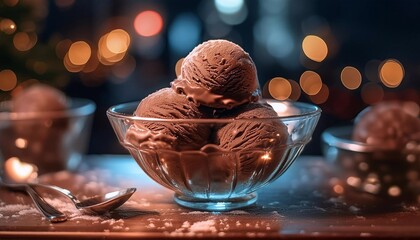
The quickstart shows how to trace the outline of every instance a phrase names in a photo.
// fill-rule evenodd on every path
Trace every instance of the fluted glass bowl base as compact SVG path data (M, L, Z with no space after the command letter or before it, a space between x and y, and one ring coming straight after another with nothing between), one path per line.
M200 210L207 211L229 211L242 208L249 206L253 204L257 201L257 193L252 193L244 196L244 197L219 200L215 200L196 198L189 197L179 194L175 194L174 198L175 202L184 207Z

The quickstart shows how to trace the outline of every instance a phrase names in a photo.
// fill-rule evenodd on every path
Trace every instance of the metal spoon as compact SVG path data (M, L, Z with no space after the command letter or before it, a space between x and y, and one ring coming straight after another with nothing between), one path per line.
M30 184L20 183L7 183L2 180L2 178L0 178L0 185L1 185L13 190L22 191L26 192L32 199L35 204L37 208L49 221L53 223L62 222L67 220L67 218L65 214L56 209L45 201L32 187Z
M102 214L112 210L120 206L127 201L136 190L136 188L130 188L108 193L101 196L97 196L81 201L76 198L69 190L56 186L37 183L32 182L37 179L37 167L31 164L22 162L16 158L9 158L4 165L4 171L5 179L9 180L2 182L21 183L13 185L16 190L25 190L29 189L29 193L35 192L34 196L40 198L38 193L37 188L41 187L50 189L58 192L69 198L73 202L77 209L83 210L89 213ZM44 213L46 209L40 209L44 214L54 215L55 218L62 219L57 214L59 213L64 216L65 215L57 210L48 212ZM53 206L49 206L46 210L54 210ZM45 204L41 205L45 207L47 203L41 199ZM8 183L7 186L13 186ZM56 216L53 214L57 212Z
M82 210L88 213L98 214L102 214L110 211L117 208L126 202L132 195L136 190L136 188L131 188L123 189L105 194L92 197L81 201L68 190L57 186L52 185L48 185L36 183L29 183L30 186L35 189L39 187L47 188L58 192L69 198L74 204L77 209Z

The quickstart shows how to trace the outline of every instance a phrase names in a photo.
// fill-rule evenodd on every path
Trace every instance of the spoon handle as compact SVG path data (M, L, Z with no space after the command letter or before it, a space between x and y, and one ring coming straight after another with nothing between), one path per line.
M26 185L25 187L26 191L32 199L36 206L39 210L50 222L54 223L66 221L67 219L66 215L59 211L49 204L43 199L40 196L30 185Z

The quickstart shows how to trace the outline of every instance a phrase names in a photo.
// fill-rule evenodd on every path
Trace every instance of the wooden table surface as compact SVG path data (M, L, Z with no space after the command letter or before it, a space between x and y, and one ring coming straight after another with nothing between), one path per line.
M358 237L379 238L420 238L420 204L415 201L402 201L392 202L359 193L345 187L330 164L318 156L301 156L284 175L274 182L258 191L258 203L246 209L227 212L203 212L180 207L173 202L173 193L150 180L141 170L130 156L122 155L95 155L87 156L82 167L76 172L65 171L42 176L41 182L52 183L69 189L81 198L105 192L121 187L136 187L137 191L126 204L112 212L102 216L91 216L83 214L73 207L67 199L49 192L43 193L48 201L66 213L69 217L68 221L56 224L51 224L37 212L29 197L24 194L0 188L0 239L14 238L19 239L29 238L74 239L150 239L199 237L204 238L289 238L354 238Z

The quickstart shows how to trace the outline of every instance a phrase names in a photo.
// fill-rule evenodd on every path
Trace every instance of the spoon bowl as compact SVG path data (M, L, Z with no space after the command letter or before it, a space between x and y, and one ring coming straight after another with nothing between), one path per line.
M76 208L89 212L98 214L102 214L117 208L126 202L132 195L136 190L136 188L126 188L128 189L123 189L105 194L92 197L81 201L75 204Z
M73 194L69 190L57 186L38 183L35 182L38 175L37 171L37 167L29 163L22 162L16 158L10 158L5 163L3 167L4 173L3 172L4 177L0 179L0 184L15 190L25 191L29 194L36 204L36 205L45 216L49 219L56 222L65 220L64 214L55 209L46 202L38 195L40 188L47 188L59 193L69 198L73 202L77 209L84 211L91 214L103 214L117 208L126 202L136 190L136 188L128 188L92 197L81 201Z
M34 189L41 188L47 188L62 194L71 200L77 209L81 210L87 213L94 214L103 214L107 212L111 211L119 207L127 201L132 195L136 190L136 188L132 188L122 189L104 194L103 195L99 195L82 200L80 200L73 194L68 190L57 186L35 183L28 184Z

